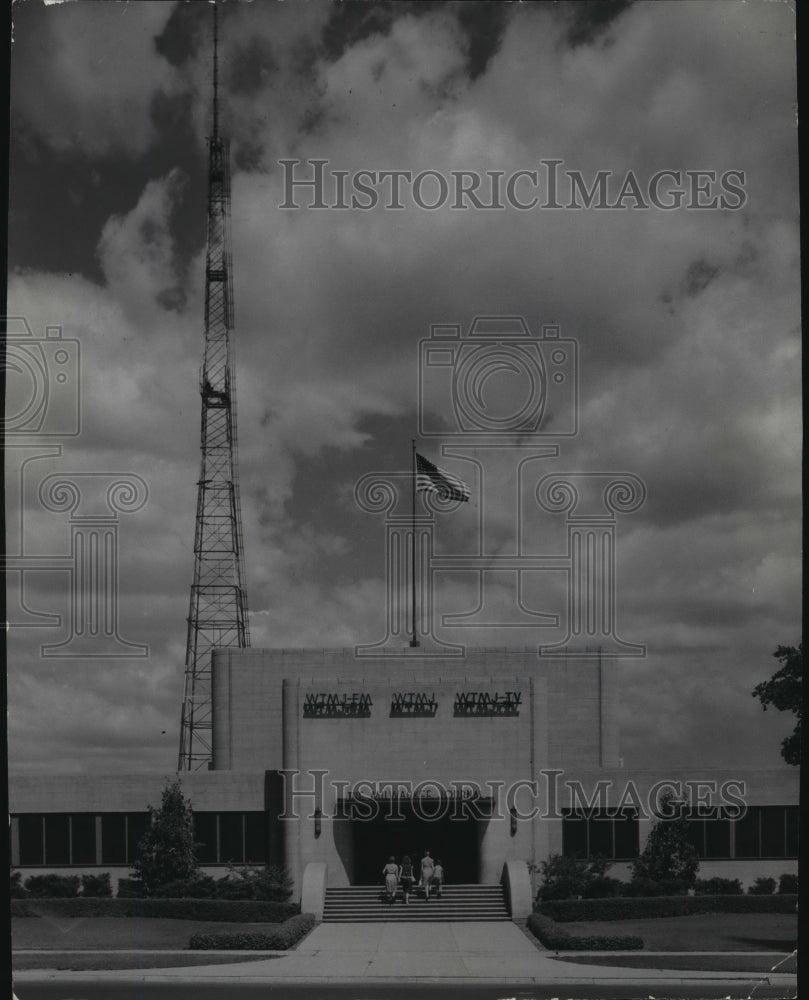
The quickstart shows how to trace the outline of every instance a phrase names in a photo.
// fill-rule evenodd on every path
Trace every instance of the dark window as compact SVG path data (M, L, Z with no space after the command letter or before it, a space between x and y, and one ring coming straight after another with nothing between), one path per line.
M799 806L788 806L786 809L786 856L790 858L797 858L799 853Z
M202 864L212 864L217 862L217 845L216 824L217 814L208 812L193 812L194 831L198 861Z
M689 842L694 848L700 858L706 857L705 842L705 821L702 819L689 819L687 826L687 837Z
M71 815L72 835L72 865L96 864L96 856L95 815L86 813Z
M140 841L150 825L150 818L149 813L129 813L127 816L127 863L132 864L138 859L138 849Z
M19 817L20 866L40 865L44 863L43 844L43 816L39 814L26 814Z
M245 814L245 862L265 862L267 858L267 831L266 814L262 812L251 812Z
M65 814L46 814L45 821L45 863L49 865L70 865L70 847L69 816Z
M219 861L224 862L237 862L241 863L244 859L243 846L243 813L221 813L219 817L220 839L220 854Z
M785 854L785 807L761 807L761 857L783 858Z
M612 810L594 810L586 817L580 814L571 813L563 817L563 853L565 857L596 858L608 858L612 860L625 860L637 857L639 850L639 829L637 816L630 808L617 814Z
M730 859L730 822L726 820L717 818L704 820L705 830L705 857L711 859Z
M126 864L127 860L126 845L126 814L120 813L102 814L102 864Z
M625 860L639 857L639 827L637 815L628 809L623 815L618 817L614 820L615 840L615 858Z
M568 857L586 858L588 854L587 829L587 821L582 817L573 815L563 817L563 856Z
M759 811L757 807L749 807L744 816L735 822L735 858L756 858L760 856L759 828Z
M589 857L614 858L613 844L613 820L601 816L593 816L588 821Z

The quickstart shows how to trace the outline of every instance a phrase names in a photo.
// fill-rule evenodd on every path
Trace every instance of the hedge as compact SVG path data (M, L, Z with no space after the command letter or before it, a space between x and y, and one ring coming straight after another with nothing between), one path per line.
M78 896L81 885L81 878L77 875L67 876L50 874L33 875L27 878L23 885L30 898L74 898Z
M139 899L131 898L79 898L67 899L11 899L10 904L12 917L36 917L47 911L47 916L66 917L122 917L165 918L231 922L255 922L280 923L299 913L299 905L287 902L244 900L178 899L156 898Z
M258 932L227 932L195 934L190 938L189 947L194 950L286 950L292 947L314 928L316 921L312 913L303 913L290 918L273 931L268 933Z
M692 914L726 912L770 913L794 913L797 900L796 894L780 894L771 896L755 895L714 895L659 897L624 897L604 899L551 901L540 904L538 912L561 922L622 920L637 918L678 916Z
M562 928L551 918L543 914L535 912L528 917L528 926L531 931L545 947L554 950L602 951L609 950L639 950L644 948L643 938L633 935L596 935L580 936L572 935Z

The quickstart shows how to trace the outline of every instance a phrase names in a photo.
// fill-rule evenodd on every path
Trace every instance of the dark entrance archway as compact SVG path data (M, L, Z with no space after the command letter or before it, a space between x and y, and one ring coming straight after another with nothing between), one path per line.
M353 885L376 885L382 882L382 868L391 854L399 864L405 853L411 857L418 878L420 860L428 848L434 859L441 859L448 883L477 883L480 878L480 845L486 818L468 811L440 807L438 803L428 809L408 801L393 803L380 803L378 814L370 818L352 817L350 822L353 836Z

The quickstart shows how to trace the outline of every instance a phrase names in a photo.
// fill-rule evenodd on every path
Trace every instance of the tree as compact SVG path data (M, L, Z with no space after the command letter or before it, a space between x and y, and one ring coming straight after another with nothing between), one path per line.
M649 833L644 849L633 865L633 878L647 878L656 881L680 881L691 885L695 880L699 865L698 854L690 839L689 824L683 804L669 791L661 797L660 804L661 817Z
M167 883L192 879L199 873L195 849L192 804L183 797L181 784L178 779L163 790L160 809L149 806L150 825L140 842L138 849L138 857L133 867L135 877L141 881L147 895L155 895Z
M759 698L765 712L770 704L780 711L790 711L798 717L793 733L782 741L781 756L790 765L800 765L800 755L802 710L802 642L797 647L787 646L779 646L773 655L782 665L768 681L758 684L752 692L753 696Z

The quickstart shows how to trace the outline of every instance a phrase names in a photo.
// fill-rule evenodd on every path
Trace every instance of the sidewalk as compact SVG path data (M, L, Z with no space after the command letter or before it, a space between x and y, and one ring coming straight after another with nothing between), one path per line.
M63 981L100 979L134 982L216 982L329 984L395 982L463 983L529 985L574 982L615 983L637 981L677 983L700 980L749 983L752 990L757 983L782 984L787 995L794 992L796 976L782 973L694 972L679 970L653 970L556 962L550 953L537 948L515 924L503 922L432 923L321 923L295 950L275 958L246 963L194 967L88 972L23 971L14 977L18 984L57 978Z

